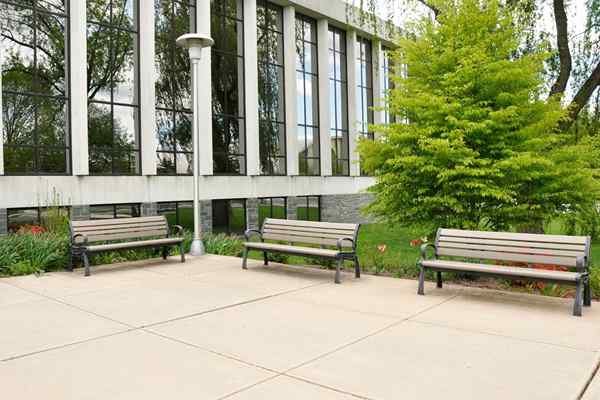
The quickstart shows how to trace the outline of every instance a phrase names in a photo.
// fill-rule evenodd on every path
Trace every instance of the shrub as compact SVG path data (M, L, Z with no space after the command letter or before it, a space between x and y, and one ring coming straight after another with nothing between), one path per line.
M596 266L597 267L592 267L590 270L590 278L592 293L594 298L600 299L600 267Z
M203 236L203 242L205 247L205 251L210 254L230 256L239 256L242 254L244 246L243 245L244 241L236 236L230 236L223 234L208 234Z

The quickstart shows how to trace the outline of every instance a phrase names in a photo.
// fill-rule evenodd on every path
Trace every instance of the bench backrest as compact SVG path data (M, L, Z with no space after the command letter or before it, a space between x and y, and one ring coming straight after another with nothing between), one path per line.
M474 231L450 229L439 229L436 238L436 252L438 256L449 256L490 260L500 260L533 264L545 264L569 267L576 267L578 258L584 258L584 266L588 265L590 248L590 237L580 236L574 236L496 232Z
M79 234L84 235L87 239L88 243L133 239L141 239L153 237L166 237L168 234L168 222L164 216L154 216L150 217L143 217L112 219L77 221L70 221L71 238ZM79 237L75 239L75 243L82 243L84 239Z
M324 246L336 246L340 238L351 238L356 244L356 241L360 224L317 222L311 221L289 220L266 218L262 227L262 235L263 239L268 240L283 241L291 243L297 243L314 244ZM342 247L353 247L352 241L342 241Z

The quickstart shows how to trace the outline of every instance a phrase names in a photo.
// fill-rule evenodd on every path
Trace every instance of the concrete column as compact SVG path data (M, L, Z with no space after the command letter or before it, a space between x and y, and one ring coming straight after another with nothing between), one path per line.
M286 134L286 139L287 175L294 176L299 174L299 145L297 137L297 89L296 66L296 34L295 7L289 6L284 8L283 13L284 51L285 98Z
M375 222L374 218L364 213L364 208L373 201L373 195L370 193L359 193L355 194L333 195L325 195L321 196L321 221L326 222L355 223L361 223L366 224Z
M7 209L3 208L0 208L0 235L5 235L8 231L8 222Z
M141 167L142 175L157 175L156 158L157 141L156 132L155 97L155 81L156 77L155 64L155 35L154 6L146 4L145 6L140 5L139 14L139 53L140 63L139 67L140 77L140 97L139 101L140 107L140 124L141 130L140 134L141 142Z
M319 92L319 127L320 139L321 175L328 176L332 175L331 145L330 132L329 75L329 32L328 21L324 19L317 20L318 56Z
M258 198L248 198L246 201L246 229L259 229L258 213L259 203Z
M373 75L373 88L374 104L375 108L374 113L374 124L383 124L384 120L384 111L378 107L385 107L385 101L382 83L381 68L383 64L383 57L381 41L375 40L372 45Z
M212 200L200 200L200 230L202 234L210 234L212 231Z
M290 196L291 197L287 197L286 208L286 218L290 220L297 220L298 197Z
M144 217L150 216L154 216L158 215L158 203L154 203L150 202L152 203L141 203L141 216Z
M71 129L71 142L72 174L78 176L89 175L88 124L88 105L87 100L88 96L87 87L87 14L85 1L70 1L70 30L69 36L71 53L69 59L69 67L71 76L70 85Z
M246 137L246 147L247 175L254 176L260 174L260 161L258 103L258 86L257 45L257 13L256 0L244 0L244 44L245 92Z
M89 220L91 216L90 206L88 205L74 205L72 206L71 207L71 220L77 221L84 220Z
M359 159L357 151L358 136L359 134L358 130L357 97L357 88L358 84L356 76L357 70L357 61L358 55L356 50L357 40L357 35L355 31L348 31L346 36L347 38L347 66L348 88L348 111L349 133L349 147L350 169L350 176L360 176L360 172Z
M199 126L199 141L200 145L199 160L199 175L213 175L213 155L212 110L212 100L211 83L212 79L211 62L211 53L210 49L204 49L202 55L200 62L200 75L202 80L200 84L205 89L200 91L198 99L200 113L199 120L204 122L202 126ZM197 32L210 35L211 31L210 0L200 0L196 2ZM210 225L212 228L212 220Z

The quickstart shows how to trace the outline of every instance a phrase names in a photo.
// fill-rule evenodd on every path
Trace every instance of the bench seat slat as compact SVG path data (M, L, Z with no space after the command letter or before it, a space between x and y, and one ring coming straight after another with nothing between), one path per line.
M494 260L502 260L518 262L548 264L572 267L576 267L576 259L572 257L544 256L540 255L530 255L509 253L505 253L490 251L480 251L460 249L456 249L444 247L438 247L437 254L443 256L449 256L481 259Z
M137 224L130 224L124 225L120 224L110 225L92 226L80 227L73 227L73 233L82 233L100 231L112 231L127 230L143 228L149 228L154 229L161 228L166 229L167 225L164 221L160 222L149 222Z
M336 239L348 237L352 238L354 234L345 235L326 233L310 231L288 231L280 229L266 228L263 230L263 234L269 234L288 235L302 237L308 237L329 239L333 239L338 240Z
M522 254L531 255L559 256L564 257L571 257L575 258L579 257L583 257L585 253L581 251L556 250L552 249L545 249L526 247L502 246L478 244L448 242L444 241L439 243L439 247L448 248L482 251L488 251L504 253Z
M319 245L328 246L336 246L338 241L337 239L332 239L311 237L307 237L285 234L264 234L263 237L265 240L269 240L282 241L293 243L303 243ZM343 245L348 246L353 245L348 241L344 241Z
M167 226L164 224L160 225L151 225L133 226L125 228L121 227L113 229L94 229L96 230L89 229L84 231L77 229L72 232L75 234L81 234L85 236L102 235L117 234L127 232L139 232L141 233L149 231L155 231L159 230L166 234L167 230Z
M448 271L467 272L471 272L495 275L516 277L534 279L540 279L563 282L570 282L574 283L581 274L575 272L555 271L516 267L485 264L481 264L444 260L423 260L422 265L428 268L437 269Z
M343 229L321 228L316 228L301 226L303 227L295 226L286 226L275 224L264 224L263 229L282 230L288 232L306 232L323 233L336 235L341 236L353 236L354 232L354 228L352 229Z
M587 237L583 236L550 235L542 234L526 234L522 233L500 232L474 231L451 229L441 229L439 235L441 241L443 237L459 237L508 240L532 242L576 244L585 245L587 242Z
M123 243L117 243L97 245L87 246L86 249L91 252L99 252L133 248L150 246L171 245L180 243L184 239L180 238L162 238L164 239L148 240L138 241Z
M155 231L131 232L125 232L114 234L96 235L92 235L86 236L88 239L88 243L89 243L118 240L133 239L137 239L153 237L164 237L165 235L164 230L153 230ZM82 243L78 239L77 243Z
M585 252L586 248L585 244L570 244L547 242L530 242L524 241L502 240L480 238L460 237L455 237L446 236L440 237L439 241L443 243L458 243L492 245L502 246L519 247L562 250L577 251L583 254Z
M248 242L244 245L249 249L260 250L275 251L279 251L287 253L303 255L310 255L314 256L332 258L336 258L339 253L337 250L324 249L307 247L277 244L273 243L252 242Z

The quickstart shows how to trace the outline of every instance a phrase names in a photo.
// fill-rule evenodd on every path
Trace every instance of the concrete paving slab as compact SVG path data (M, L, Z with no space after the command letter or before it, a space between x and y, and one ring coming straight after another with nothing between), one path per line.
M135 327L139 327L187 316L260 298L265 295L263 291L238 285L229 286L225 284L218 286L211 282L158 275L151 279L147 278L141 281L118 287L113 287L87 293L64 297L65 301L84 309Z
M600 398L600 370L597 370L593 379L584 394L582 398L582 400L599 400ZM599 363L600 361L600 356L599 358Z
M7 284L0 282L0 307L12 305L24 302L39 300L44 299L44 297L37 295L23 289Z
M426 399L465 400L469 399L504 400L561 400L574 399L585 383L597 359L597 353L575 350L562 347L412 322L405 322L288 373L330 387L375 399Z
M115 400L216 399L254 384L272 376L268 372L148 333L138 331L113 336L72 346L56 351L52 351L0 364L0 375L2 379L2 397L7 398L25 400L51 399L70 400Z
M308 400L356 400L356 397L296 379L284 376L283 375L252 387L228 398L228 400Z
M192 318L153 327L153 331L220 353L225 354L278 371L282 371L310 360L345 344L388 326L399 319L353 312L326 306L317 306L282 296L274 298Z
M24 302L0 308L0 360L23 355L80 341L124 331L128 328L123 325L101 318L54 301L55 300L40 300Z
M600 303L594 302L591 308L584 308L582 317L572 317L573 300L547 297L535 295L511 293L480 289L471 289L462 293L455 299L416 316L414 320L475 331L508 336L526 340L537 341L572 347L585 350L600 350ZM432 290L428 292L432 294L437 290Z
M427 296L416 296L417 285L415 281L384 277L378 277L364 274L360 279L346 282L340 285L330 285L323 287L315 287L295 293L290 296L315 305L327 305L349 310L398 317L403 317L409 314L417 313L443 302L459 293L463 289L460 287L449 287L448 290L440 291L434 290L435 283L426 283L426 288L431 294Z
M162 260L144 266L145 270L156 273L173 276L189 277L206 273L219 271L233 268L233 261L234 257L226 257L207 254L203 256L197 257L186 255L186 262L181 264L179 256L170 256L166 263ZM241 259L235 257L236 262L241 264Z

